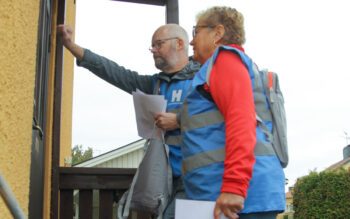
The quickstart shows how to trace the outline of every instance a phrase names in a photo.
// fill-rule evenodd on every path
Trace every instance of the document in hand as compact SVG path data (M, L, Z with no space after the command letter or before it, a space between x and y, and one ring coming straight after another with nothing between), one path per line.
M214 212L215 202L213 201L202 201L188 200L176 199L175 210L175 219L191 219L195 218L206 219L213 219L214 217ZM228 219L222 213L219 218L222 219Z
M154 121L154 117L156 113L165 112L166 108L167 101L165 100L163 95L148 95L137 89L135 92L132 92L135 112L137 124L138 134L140 137L148 139L161 139L161 130L155 126Z

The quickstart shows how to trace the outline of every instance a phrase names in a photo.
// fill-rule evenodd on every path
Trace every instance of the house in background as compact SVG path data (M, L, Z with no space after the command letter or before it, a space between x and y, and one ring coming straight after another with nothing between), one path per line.
M345 169L350 171L350 145L347 145L343 150L343 159L340 161L330 166L323 171L336 171L340 169ZM293 219L294 210L293 207L293 187L289 187L289 191L286 194L286 211L283 213L278 215L277 219Z
M293 193L293 187L289 187L289 189L287 193L286 194L286 209L284 213L278 214L277 219L293 219L294 212L293 205L293 196L292 191Z
M343 150L343 160L340 161L336 163L325 169L325 171L332 171L337 170L341 168L342 168L346 169L350 171L350 145L347 145Z
M143 157L144 153L144 145L147 140L141 139L116 149L97 156L77 164L73 167L79 167L102 168L137 168ZM93 206L92 215L92 219L99 218L98 212L99 206L99 193L95 190L92 195L93 199L92 208ZM79 192L76 191L74 194L75 218L79 218ZM115 200L115 203L113 205L113 218L115 218L117 209L117 204L116 204L118 200ZM120 197L115 196L114 199L119 199ZM133 214L133 218L137 218L134 216Z
M143 147L145 143L144 138L139 140L131 143L100 155L87 160L77 164L73 167L93 167L114 168L137 168L143 157L144 151Z

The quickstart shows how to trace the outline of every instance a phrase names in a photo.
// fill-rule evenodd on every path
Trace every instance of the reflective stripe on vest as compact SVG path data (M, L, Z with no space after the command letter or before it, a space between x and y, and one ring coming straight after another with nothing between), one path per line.
M225 152L224 148L213 151L208 151L194 155L195 156L188 157L183 160L182 167L182 171L184 175L193 170L197 168L209 165L215 163L219 162L223 162L225 158ZM260 141L258 141L254 149L254 154L259 156L260 155L275 155L275 153L272 147L271 148L271 144L267 144Z
M210 125L219 123L224 122L223 116L222 115L218 110L206 112L199 114L194 115L190 117L188 113L188 104L186 100L183 104L183 110L181 116L182 116L181 121L181 130L184 131L190 130L203 127Z
M165 138L165 142L168 146L169 145L176 147L180 147L181 141L182 141L182 137L180 133L179 135L166 135ZM177 108L173 109L169 109L167 112L171 113L175 113L176 114L180 112L181 108Z
M181 142L182 140L182 136L180 135L173 136L167 135L165 138L165 142L167 145L171 145L176 147L180 147Z
M209 165L213 163L221 162L224 161L225 155L225 151L224 148L212 151L208 151L194 155L185 159L183 159L182 168L183 174L185 174L197 168Z

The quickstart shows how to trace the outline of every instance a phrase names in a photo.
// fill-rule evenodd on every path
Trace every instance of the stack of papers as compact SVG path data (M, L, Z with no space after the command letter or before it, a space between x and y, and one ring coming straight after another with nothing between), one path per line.
M148 95L137 89L136 91L132 93L134 104L135 113L137 125L138 133L139 136L146 139L161 139L162 134L160 129L155 126L155 122L154 118L157 113L166 112L166 108L167 102L163 95Z
M214 217L214 212L215 202L213 201L200 201L188 200L176 199L175 208L175 219L196 219L194 218L203 219L213 219ZM222 219L228 219L222 213L219 218Z

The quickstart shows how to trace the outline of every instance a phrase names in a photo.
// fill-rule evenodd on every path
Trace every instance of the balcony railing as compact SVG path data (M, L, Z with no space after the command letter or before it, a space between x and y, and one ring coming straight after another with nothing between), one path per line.
M59 190L60 202L59 214L61 219L71 219L76 218L87 219L91 219L95 217L93 213L93 191L97 189L99 193L98 210L98 218L108 219L115 218L115 210L113 214L113 208L116 208L116 203L124 192L129 188L136 170L131 168L95 168L73 167L59 167ZM134 219L148 219L150 218L148 214L140 212L131 212L129 218ZM79 190L79 199L78 204L75 208L74 199L75 190Z

